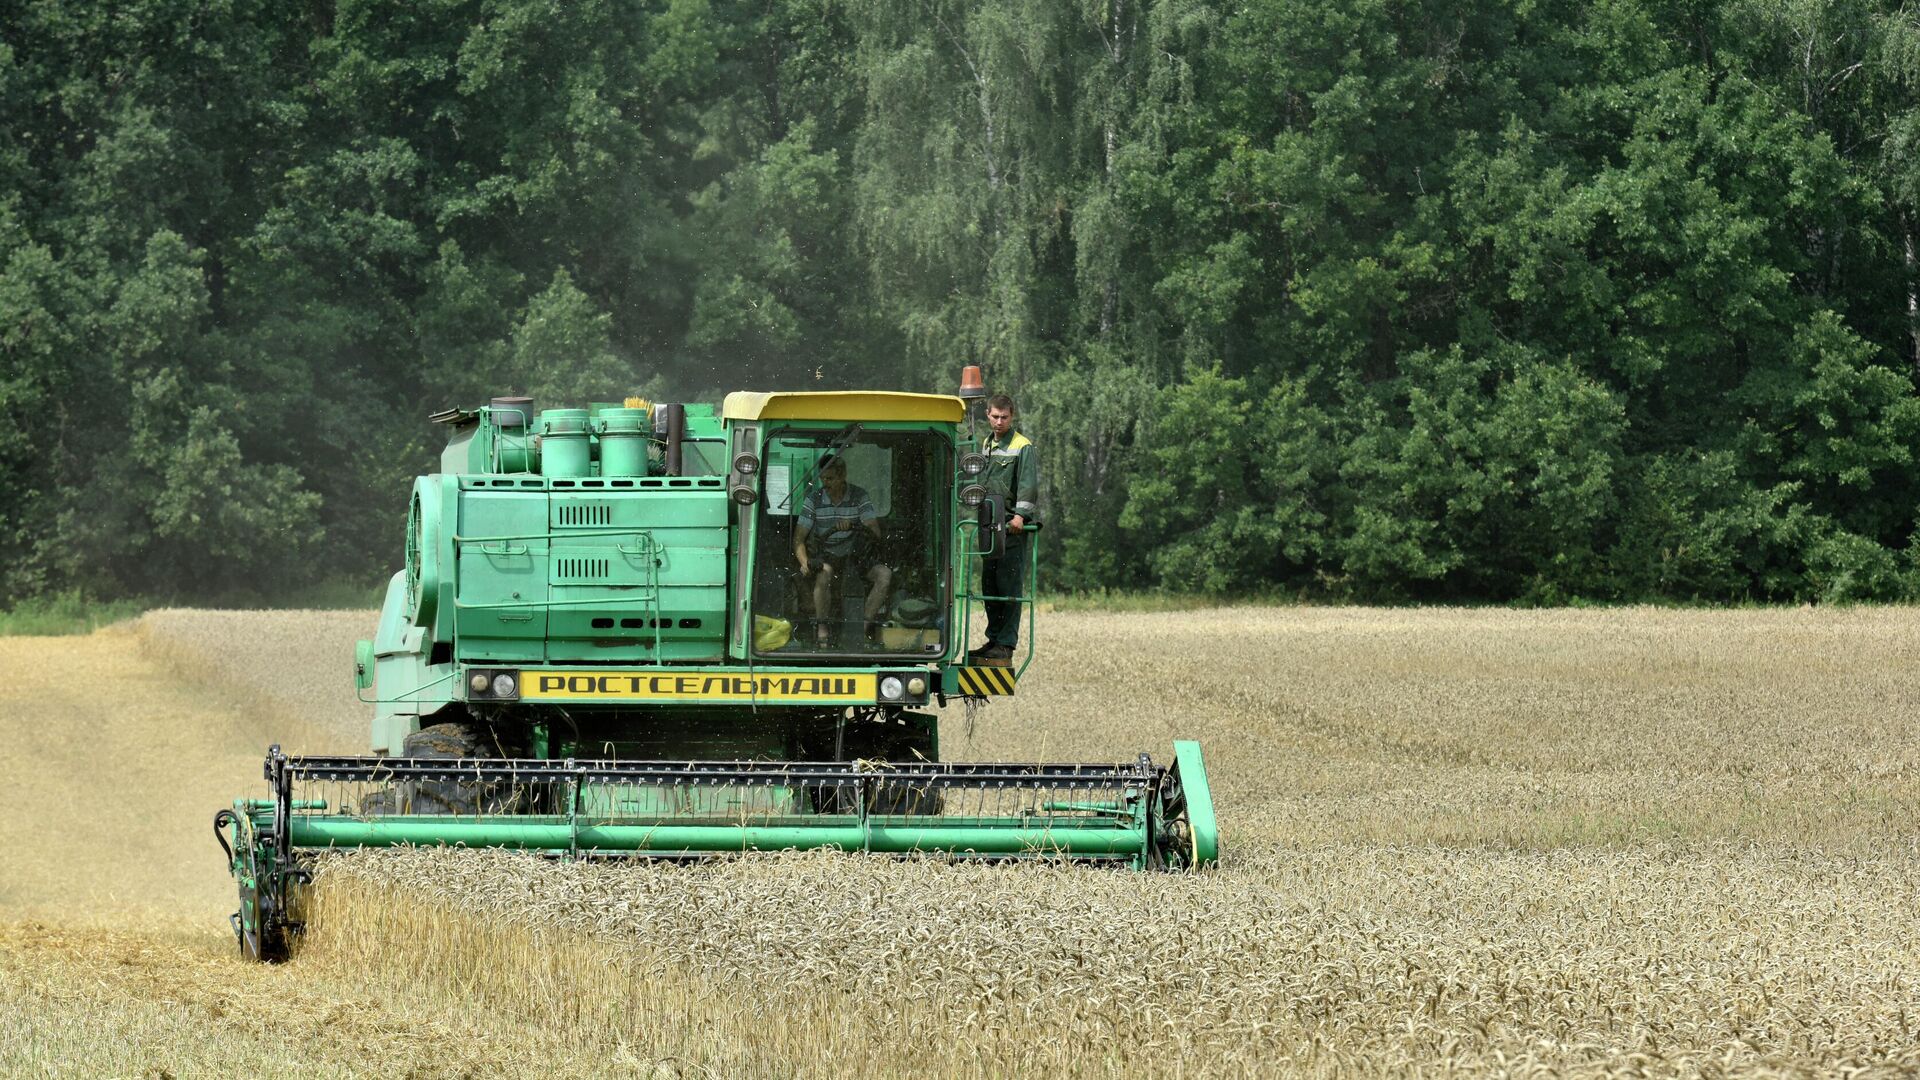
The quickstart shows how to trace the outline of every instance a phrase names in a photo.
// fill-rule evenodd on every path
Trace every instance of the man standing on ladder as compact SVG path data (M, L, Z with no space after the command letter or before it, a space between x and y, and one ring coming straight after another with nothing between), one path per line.
M986 487L1008 514L994 553L983 557L982 591L986 596L1010 598L985 601L987 643L968 655L971 663L1010 666L1020 629L1020 604L1016 597L1023 595L1028 554L1027 527L1038 523L1038 460L1031 440L1014 430L1015 407L1010 395L997 394L987 400L986 417L992 433L985 444L988 460Z

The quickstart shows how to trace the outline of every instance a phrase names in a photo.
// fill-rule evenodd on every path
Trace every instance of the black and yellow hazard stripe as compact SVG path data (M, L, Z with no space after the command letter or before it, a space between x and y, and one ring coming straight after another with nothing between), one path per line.
M974 696L1014 695L1017 680L1014 671L1009 667L977 667L961 667L956 670L957 682L962 694Z

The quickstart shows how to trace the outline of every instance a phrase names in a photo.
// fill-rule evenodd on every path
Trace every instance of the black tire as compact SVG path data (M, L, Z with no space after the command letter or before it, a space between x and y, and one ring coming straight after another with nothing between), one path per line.
M429 759L455 759L479 756L496 756L483 752L483 742L474 728L463 722L447 722L422 728L408 735L403 742L402 757Z
M244 913L235 913L234 924L241 957L247 961L266 963L282 963L290 958L290 943L285 921L266 896L253 889L242 886L239 897ZM244 927L244 914L251 914L254 928L251 932Z
M525 811L531 800L532 790L511 782L467 780L456 781L426 780L400 782L363 800L363 812L371 816L394 814L493 814ZM401 757L422 760L487 759L504 757L507 747L491 730L459 720L427 726L405 737Z
M925 714L907 712L886 719L850 723L846 730L844 746L846 759L909 763L935 760L937 750L933 736L932 718ZM869 813L884 816L936 816L942 813L944 805L943 792L929 785L883 779L875 782ZM850 813L854 807L845 805L839 812Z

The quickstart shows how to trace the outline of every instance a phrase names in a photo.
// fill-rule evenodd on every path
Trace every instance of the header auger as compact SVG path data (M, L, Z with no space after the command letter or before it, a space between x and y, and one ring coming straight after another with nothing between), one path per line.
M968 663L969 623L983 597L975 561L1004 542L1008 510L977 481L986 466L963 398L855 391L850 393L730 394L723 409L639 402L538 412L522 397L434 416L452 430L439 472L416 479L405 534L406 565L390 582L376 638L357 647L358 684L374 710L371 757L267 756L268 798L239 800L214 821L241 891L234 926L247 956L283 960L300 928L299 901L313 855L331 849L408 845L503 846L566 857L698 858L756 850L819 849L986 860L1059 860L1146 870L1198 870L1218 860L1218 839L1199 746L1179 742L1169 764L943 763L933 705L1013 694L1033 652L1030 602L1024 656L1006 667ZM834 497L867 503L860 545L836 548L842 582L801 582L795 563L810 541L795 522L831 465Z

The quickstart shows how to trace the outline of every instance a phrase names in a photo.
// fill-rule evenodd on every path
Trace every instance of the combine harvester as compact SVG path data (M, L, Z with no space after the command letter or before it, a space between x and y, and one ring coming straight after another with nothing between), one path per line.
M240 800L214 820L241 894L233 923L245 956L280 961L302 928L298 902L317 851L407 844L503 847L581 857L691 858L746 851L820 848L961 858L1066 860L1144 869L1195 870L1217 862L1217 831L1199 746L1177 741L1171 764L942 763L933 705L1013 694L1033 652L1032 603L1025 604L1027 652L1015 667L968 662L967 631L981 595L976 560L1004 543L1007 513L983 482L989 466L975 422L983 393L976 368L967 370L960 396L873 392L730 394L722 407L645 403L538 411L523 397L434 415L451 433L437 473L415 479L405 538L406 562L387 590L375 640L357 645L357 685L374 708L371 757L289 757L272 747L265 765L270 797ZM815 580L802 580L794 547L799 515L810 494L841 470L872 502L879 530L816 611Z

